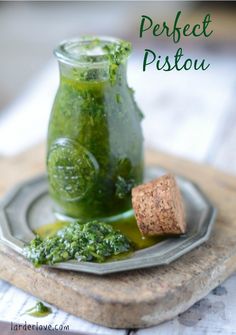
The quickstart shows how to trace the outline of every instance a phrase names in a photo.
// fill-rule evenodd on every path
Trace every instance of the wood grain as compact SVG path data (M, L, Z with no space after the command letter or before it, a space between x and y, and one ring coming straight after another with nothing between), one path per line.
M93 275L41 268L36 270L24 259L19 255L2 246L0 252L0 277L30 293L70 313L96 323L115 328L135 328L151 326L172 318L184 311L215 287L236 270L236 178L225 174L207 166L200 165L158 152L149 151L146 156L147 164L161 165L171 171L186 176L198 183L215 204L219 211L217 222L209 241L168 266L155 267L148 269L128 272L100 277ZM17 182L44 170L44 146L39 146L17 157L7 160L0 160L0 170L2 178L0 182L0 189L1 195Z

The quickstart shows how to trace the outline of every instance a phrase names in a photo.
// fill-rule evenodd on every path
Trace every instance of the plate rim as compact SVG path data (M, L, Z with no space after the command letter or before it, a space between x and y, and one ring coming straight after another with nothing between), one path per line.
M173 253L173 249L167 251L162 255L154 254L141 256L142 261L145 260L145 264L144 262L140 266L140 258L137 259L130 257L126 259L117 261L101 263L85 262L77 262L72 260L65 262L52 265L42 265L42 268L49 268L66 270L71 271L82 272L99 275L103 275L125 271L129 271L157 266L165 265L169 264L202 244L208 240L217 215L217 210L208 197L198 184L187 177L174 173L177 180L181 180L186 183L190 184L201 196L207 206L207 212L208 224L203 225L205 228L203 232L202 229L185 241L182 246L181 250L177 253ZM4 208L11 203L23 187L29 186L39 182L47 182L47 177L46 173L42 173L19 183L10 189L0 200L0 240L3 244L12 249L21 255L27 260L24 256L23 251L23 246L26 244L12 235L9 228L9 225ZM150 165L145 168L148 169L154 169L160 172L166 173L168 169L155 165ZM143 249L144 250L148 250L156 245ZM124 268L124 263L128 262ZM167 257L168 253L172 254ZM186 242L187 246L183 246ZM164 241L170 240L169 238ZM130 261L132 258L132 264Z

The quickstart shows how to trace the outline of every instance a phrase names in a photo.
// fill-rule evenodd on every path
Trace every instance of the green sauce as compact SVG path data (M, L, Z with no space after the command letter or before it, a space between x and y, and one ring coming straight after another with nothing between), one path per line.
M68 260L74 259L81 261L104 262L109 257L114 256L131 251L132 247L130 242L123 234L116 230L111 225L101 222L93 221L82 224L77 222L71 222L65 227L59 230L55 233L42 239L40 236L36 236L24 249L25 256L37 267L43 264L47 264L51 265L60 262L64 262Z
M56 52L60 62L60 84L53 107L48 130L48 145L47 164L50 194L54 202L55 211L69 218L76 218L83 222L95 219L105 220L110 217L123 213L131 209L130 191L133 186L141 183L143 178L143 141L140 123L142 115L134 100L133 91L128 87L126 79L126 60L130 50L130 44L124 41L106 43L98 39L92 39L82 47L79 42L71 49L62 57L60 51ZM99 47L103 54L97 56L92 53ZM79 48L79 56L73 56L76 48Z
M117 260L124 259L132 255L133 252L139 250L150 247L163 240L163 237L143 237L138 229L136 221L133 215L129 218L115 221L110 226L106 225L113 231L111 232L118 231L126 237L126 239L122 238L125 243L124 251L120 253L111 254L100 261L112 261ZM47 255L44 255L40 261L39 259L39 253L41 256L41 251L37 254L36 249L46 245L49 242L47 241L58 243L57 239L54 238L57 232L66 227L77 225L77 223L72 224L68 222L60 221L56 221L56 222L49 224L44 225L38 228L35 232L40 239L38 244L36 239L31 242L30 246L26 248L26 256L37 265L45 261L41 260ZM90 242L92 244L96 240L93 238ZM97 261L97 258L92 258L91 261ZM58 248L54 244L53 249L55 250ZM45 238L47 242L42 243ZM65 251L64 245L62 253ZM127 240L130 242L128 247ZM38 255L35 258L34 254ZM69 239L66 240L70 243ZM50 238L48 241L46 238ZM64 259L60 260L64 262ZM50 258L52 256L47 256ZM94 233L94 229L92 233Z
M45 317L50 314L52 313L52 312L51 308L48 307L43 304L42 302L38 301L35 306L27 310L26 311L24 314L27 314L31 316L38 317Z

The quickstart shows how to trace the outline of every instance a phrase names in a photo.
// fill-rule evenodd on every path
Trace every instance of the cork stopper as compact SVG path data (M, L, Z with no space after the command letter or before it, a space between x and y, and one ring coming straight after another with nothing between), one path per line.
M132 189L132 203L135 215L140 232L145 236L164 235L169 235L173 234L176 235L186 233L186 225L183 200L175 179L172 174L168 174L150 182L140 185Z

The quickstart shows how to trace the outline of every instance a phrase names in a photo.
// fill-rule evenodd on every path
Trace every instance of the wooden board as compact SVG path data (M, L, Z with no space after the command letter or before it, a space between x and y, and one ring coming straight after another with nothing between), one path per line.
M176 173L184 175L198 183L215 204L219 211L217 221L210 240L206 243L169 265L142 270L126 272L102 277L87 274L48 269L35 269L24 258L5 247L1 246L0 251L0 277L20 288L70 313L96 323L115 328L135 328L151 326L171 318L184 311L215 287L236 270L236 178L222 173L210 167L200 165L161 153L149 151L146 156L147 164L158 164ZM39 146L19 156L9 159L0 159L0 191L1 195L16 183L36 174L44 170L44 146Z

